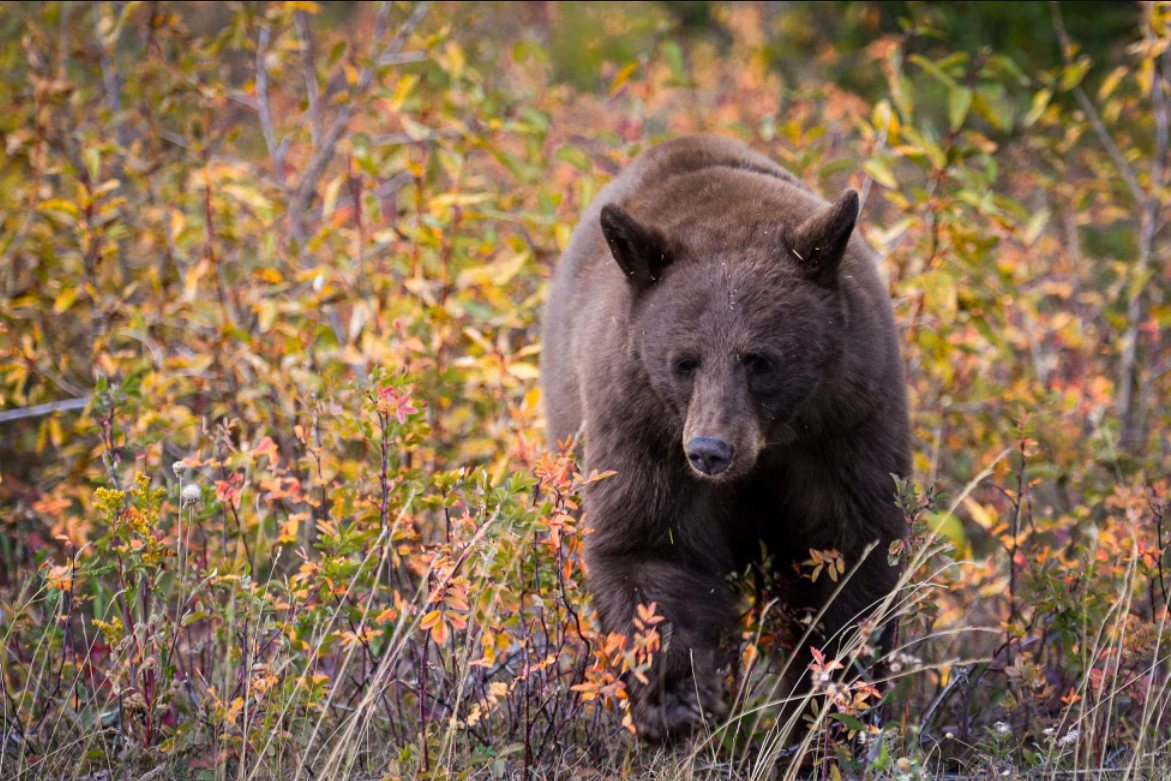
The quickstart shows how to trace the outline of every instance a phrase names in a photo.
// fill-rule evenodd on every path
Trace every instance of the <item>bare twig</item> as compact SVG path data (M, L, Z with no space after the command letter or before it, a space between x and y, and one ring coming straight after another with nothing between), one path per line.
M0 411L0 424L42 416L58 412L82 410L90 403L91 395L79 398L67 399L22 408Z
M320 89L314 64L313 48L306 13L299 9L294 15L294 22L301 42L300 51L301 64L306 87L308 102L308 108L305 117L309 122L312 149L317 149L320 144L323 129L322 117L320 111Z
M426 51L420 50L413 51L387 54L380 58L379 65L382 66L405 64L419 62L426 60L430 54Z
M268 79L266 57L271 37L270 27L262 25L259 33L256 56L256 86L257 94L255 107L258 113L262 131L269 153L273 161L277 180L284 183L284 169L285 145L277 141L274 128L268 92Z
M420 137L414 137L407 133L403 132L390 133L371 136L370 141L372 145L382 147L418 143L424 143L444 138L452 138L459 137L463 132L457 127L449 127L433 130Z
M106 91L107 102L114 117L115 127L115 140L119 146L124 147L128 144L125 125L118 117L122 110L122 84L115 60L114 55L118 42L121 21L126 2L114 2L113 7L115 22L114 33L107 38L99 32L95 35L101 51L100 66Z

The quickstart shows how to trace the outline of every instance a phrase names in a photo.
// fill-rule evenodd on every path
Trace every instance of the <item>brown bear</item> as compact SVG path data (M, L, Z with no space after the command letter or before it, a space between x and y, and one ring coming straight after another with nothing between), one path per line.
M616 475L587 487L584 502L588 579L603 630L629 634L637 605L655 602L669 629L648 686L630 680L635 726L654 743L682 737L707 720L726 717L721 636L736 623L741 606L728 576L753 562L764 546L777 563L808 559L810 549L840 551L849 571L871 543L879 543L821 615L821 633L805 645L792 668L807 675L807 648L831 643L893 590L901 573L887 562L886 545L904 535L904 517L895 504L895 476L909 473L910 443L905 381L891 305L868 246L853 233L860 202L852 189L828 205L788 171L734 139L699 134L665 142L643 152L603 190L585 213L556 269L543 323L542 382L550 447L582 434L585 470L615 470ZM824 577L793 580L782 595L791 609L821 610L837 584Z

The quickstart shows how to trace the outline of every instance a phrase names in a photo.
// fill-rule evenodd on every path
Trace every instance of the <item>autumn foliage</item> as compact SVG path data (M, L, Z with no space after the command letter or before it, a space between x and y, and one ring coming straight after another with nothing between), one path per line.
M0 778L316 779L610 776L928 778L944 773L1020 778L1107 767L1131 778L1164 778L1171 761L1171 557L1171 271L1167 222L1171 209L1171 4L1137 4L1131 33L1095 62L1066 29L1059 4L1045 15L1060 43L1048 67L1027 66L994 49L957 50L934 6L914 7L895 30L860 3L867 43L848 51L826 40L800 68L778 66L777 41L810 38L803 4L713 4L708 37L659 5L389 3L337 8L308 2L180 5L173 3L9 4L0 16L0 141ZM895 303L915 420L915 475L896 495L913 533L881 555L909 562L907 586L890 607L901 625L887 681L839 682L837 673L874 653L864 626L850 655L817 658L809 727L792 746L775 690L789 640L784 606L757 599L763 577L848 578L853 563L828 550L740 574L746 608L728 681L732 720L661 755L630 737L625 690L670 639L654 605L642 605L633 638L600 634L583 584L581 490L590 481L565 454L546 452L537 385L537 318L552 267L585 205L624 163L654 140L697 130L734 134L825 193L855 186L865 199L861 230L876 251ZM871 76L866 88L847 88L828 75L847 58Z

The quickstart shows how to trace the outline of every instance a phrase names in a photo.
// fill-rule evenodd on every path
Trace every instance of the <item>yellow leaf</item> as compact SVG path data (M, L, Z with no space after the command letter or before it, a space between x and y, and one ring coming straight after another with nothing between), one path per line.
M971 496L964 497L964 505L968 510L973 520L985 529L991 529L995 524L995 517L993 513L970 497Z
M634 74L640 65L635 61L629 63L619 70L612 82L609 91L611 97L615 95L622 87Z
M1129 71L1129 67L1124 65L1116 68L1104 79L1098 93L1099 100L1106 100L1114 91L1123 78Z
M460 206L473 205L491 201L496 197L490 193L464 193L455 192L451 193L444 193L436 196L429 201L429 207L433 210L442 209L453 206Z
M393 111L397 112L401 110L404 103L420 80L419 74L408 74L399 79L394 92L389 102L389 108Z
M62 313L68 310L74 303L80 291L80 287L71 287L63 290L56 298L54 302L53 309L54 313Z
M72 216L76 217L80 215L80 210L77 205L69 201L58 199L50 199L42 201L38 205L38 212L52 211L63 212Z
M211 263L206 259L202 259L194 266L188 269L184 283L184 299L191 302L195 299L200 280L211 271Z
M444 645L448 637L448 628L446 623L442 621L439 621L431 627L431 638L439 645Z
M514 362L509 364L508 369L508 373L513 376L523 380L534 380L539 378L540 374L539 369L531 364L520 362Z
M267 300L262 300L253 306L258 315L258 326L261 333L267 333L271 328L277 314L277 308L274 302Z
M497 286L504 286L519 274L524 267L530 256L530 252L524 251L511 257L496 261L487 265L471 267L461 271L457 279L457 286L462 289L478 284L490 283Z
M336 206L341 187L345 178L345 174L341 174L329 182L326 187L323 197L323 204L322 208L323 218L327 218L331 216Z

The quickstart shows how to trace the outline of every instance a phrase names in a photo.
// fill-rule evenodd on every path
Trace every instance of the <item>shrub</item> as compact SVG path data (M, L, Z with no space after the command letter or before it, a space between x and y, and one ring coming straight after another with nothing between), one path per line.
M826 43L815 62L773 64L796 19L755 4L711 5L720 36L693 36L684 14L641 8L389 3L340 9L293 1L281 4L54 3L5 9L0 205L0 629L4 686L0 776L19 778L331 778L640 775L925 778L942 773L1046 778L1099 767L1148 778L1168 767L1168 406L1167 268L1169 13L1166 3L1144 3L1138 28L1100 63L1081 53L1051 9L1063 56L1030 73L997 51L951 51L932 7L911 7L900 33L881 32L856 57L887 87L874 101L824 80L838 54ZM907 586L889 606L901 625L889 681L843 686L832 673L873 653L866 626L840 659L819 659L813 728L792 748L774 685L785 662L783 607L757 596L774 572L847 579L852 565L830 550L748 571L731 721L673 752L657 753L628 737L624 677L643 675L661 644L655 605L644 605L635 637L601 636L585 594L580 548L590 522L576 511L584 476L569 457L543 448L534 329L549 272L579 215L606 179L657 138L700 129L739 135L826 193L857 186L866 202L865 228L896 302L916 428L916 476L898 494L913 533L885 555L910 561ZM542 39L580 43L582 62L567 70Z

